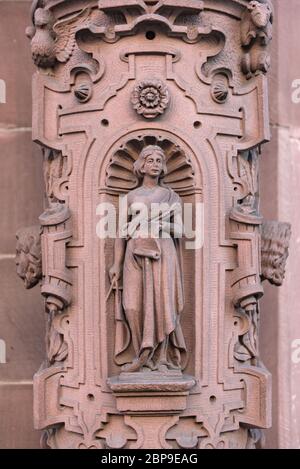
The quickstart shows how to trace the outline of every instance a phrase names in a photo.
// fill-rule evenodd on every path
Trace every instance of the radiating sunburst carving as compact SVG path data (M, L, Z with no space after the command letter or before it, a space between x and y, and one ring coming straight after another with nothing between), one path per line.
M106 189L110 189L114 192L125 193L137 187L139 182L133 171L133 165L143 148L148 145L159 145L165 152L168 171L162 182L167 185L180 194L194 193L195 186L194 173L191 162L188 156L180 146L166 138L153 136L140 136L129 140L124 144L120 146L118 150L114 153L110 161L106 174Z

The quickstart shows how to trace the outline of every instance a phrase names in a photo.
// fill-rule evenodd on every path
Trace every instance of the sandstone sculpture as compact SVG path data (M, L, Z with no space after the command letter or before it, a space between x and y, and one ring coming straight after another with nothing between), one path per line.
M259 358L259 321L263 279L279 285L282 281L290 233L289 225L269 225L259 213L259 174L260 145L269 139L267 95L268 46L272 36L273 9L269 1L227 0L89 0L34 0L32 8L33 25L27 30L38 71L34 76L33 139L42 146L47 205L40 219L43 273L25 280L30 286L40 281L48 315L47 336L47 359L34 378L34 411L36 428L44 430L42 446L53 448L252 448L261 444L262 430L271 426L271 378ZM159 236L136 236L140 229L135 224L139 213L133 211L125 218L126 236L102 236L104 227L119 228L122 201L127 199L131 208L137 202L166 202L165 210L156 217L140 217L143 227L154 222ZM27 265L22 269L18 270L24 280ZM161 235L170 230L168 238Z

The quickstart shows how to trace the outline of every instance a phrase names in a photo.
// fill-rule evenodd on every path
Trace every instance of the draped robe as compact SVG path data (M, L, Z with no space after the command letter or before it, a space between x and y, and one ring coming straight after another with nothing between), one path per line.
M137 230L135 215L129 222L127 228L131 235L127 241L123 269L123 289L122 300L119 294L116 300L116 315L117 323L115 349L115 361L119 364L129 363L139 358L144 351L149 351L146 366L152 369L157 369L162 365L172 369L181 369L185 366L186 358L186 347L180 323L180 319L184 308L184 298L182 272L181 239L170 236L166 238L162 236L162 230L157 238L151 237L150 225L157 220L157 214L152 215L151 209L143 221L143 225L148 224L149 228L149 237L142 237ZM160 218L161 222L181 219L181 198L170 188L164 187L158 200L150 194L147 198L148 204L158 202L165 205ZM131 192L131 202L140 202L142 187Z

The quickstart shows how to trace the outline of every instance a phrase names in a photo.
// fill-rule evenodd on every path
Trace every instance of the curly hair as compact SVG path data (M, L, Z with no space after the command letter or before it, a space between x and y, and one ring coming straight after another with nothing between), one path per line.
M162 178L167 174L166 157L165 153L162 148L156 145L149 145L144 148L143 149L139 155L138 159L135 162L133 167L134 173L138 178L139 179L143 179L144 175L142 171L144 167L145 162L148 156L152 155L154 152L159 153L163 160L163 168L161 173L159 177L160 179Z

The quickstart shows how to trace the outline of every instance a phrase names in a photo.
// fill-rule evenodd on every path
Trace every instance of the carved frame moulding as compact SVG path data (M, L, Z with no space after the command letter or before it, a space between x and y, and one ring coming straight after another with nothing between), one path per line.
M34 378L34 410L35 428L43 430L42 447L54 448L253 448L261 442L261 430L271 426L271 377L259 358L259 301L263 293L262 281L266 279L277 285L282 283L290 233L290 225L265 222L259 212L259 191L258 180L260 147L269 137L267 70L269 66L268 46L272 36L273 9L270 1L224 0L113 0L34 0L31 8L32 24L27 30L37 71L33 78L33 139L43 147L46 205L38 226L18 232L17 258L18 272L28 289L40 281L47 317L47 358ZM99 205L111 204L118 215L119 197L127 195L129 201L155 200L154 191L158 199L191 205L194 220L197 207L203 207L203 243L195 249L187 249L186 239L134 240L132 233L126 241L98 237ZM153 193L146 185L150 181L156 181ZM123 275L119 275L122 258ZM176 215L174 207L168 214ZM159 226L164 229L164 218Z

